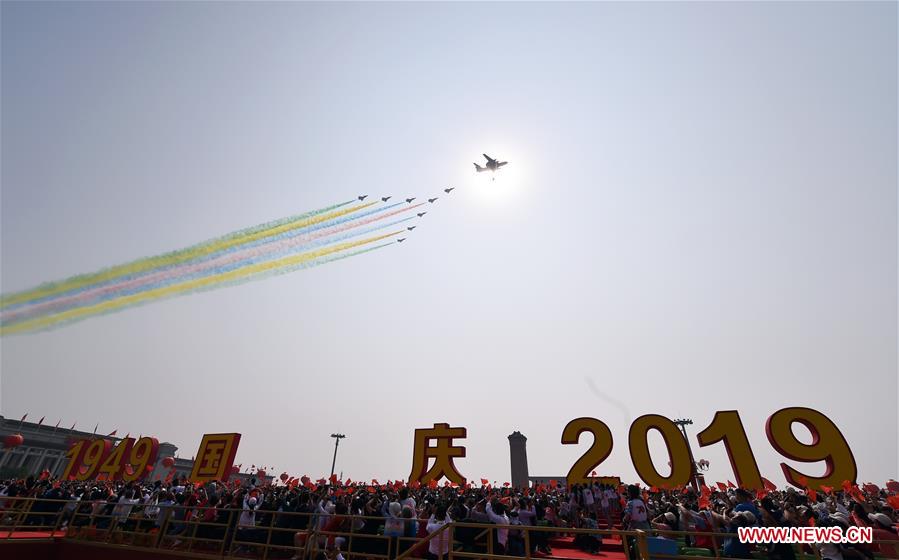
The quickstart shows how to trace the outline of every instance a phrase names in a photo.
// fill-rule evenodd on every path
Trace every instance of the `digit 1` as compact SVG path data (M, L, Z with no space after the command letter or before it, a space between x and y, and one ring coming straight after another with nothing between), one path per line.
M738 486L747 489L760 489L764 487L760 472L738 412L734 410L716 412L711 424L697 435L700 447L708 446L723 441Z
M65 455L70 459L61 477L63 481L68 480L77 473L81 463L82 455L86 440L79 440L72 445L67 451Z

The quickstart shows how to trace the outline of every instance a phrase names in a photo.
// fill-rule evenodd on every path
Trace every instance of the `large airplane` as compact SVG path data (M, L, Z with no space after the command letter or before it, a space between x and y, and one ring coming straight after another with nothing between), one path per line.
M488 171L494 172L504 166L509 162L505 161L500 162L492 158L486 154L481 154L486 158L487 162L485 167L482 167L476 163L474 163L477 172L481 172Z

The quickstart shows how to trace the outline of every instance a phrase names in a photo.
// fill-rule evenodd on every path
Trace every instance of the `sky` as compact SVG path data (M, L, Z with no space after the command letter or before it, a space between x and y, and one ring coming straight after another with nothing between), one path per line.
M405 243L321 267L235 287L163 301L46 332L0 339L0 413L99 430L152 434L192 457L204 432L241 432L237 461L315 477L329 474L335 432L343 433L336 469L352 479L408 477L415 429L441 422L467 427L467 456L456 464L469 479L509 480L508 434L525 433L531 475L562 476L590 444L561 445L562 428L577 416L598 417L610 426L615 447L598 472L635 480L627 443L629 422L646 413L692 418L693 454L711 462L708 480L734 479L721 444L699 449L694 436L721 410L739 410L762 475L782 485L781 458L764 437L767 416L786 406L807 406L823 412L842 430L858 463L860 482L897 477L897 5L893 3L2 3L2 174L0 240L2 293L182 247L238 229L365 195L442 196ZM511 162L492 180L473 171L483 152ZM652 434L652 456L665 474L665 446ZM825 468L786 461L812 476Z

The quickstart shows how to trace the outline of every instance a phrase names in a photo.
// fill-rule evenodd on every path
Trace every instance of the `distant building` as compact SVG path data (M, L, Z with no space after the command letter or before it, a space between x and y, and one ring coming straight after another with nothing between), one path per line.
M36 475L47 469L54 478L62 475L68 463L66 454L72 442L82 439L106 439L117 445L122 438L69 429L10 419L0 416L0 439L12 434L21 434L25 440L21 446L0 451L0 473L23 473L27 475ZM151 481L162 479L168 476L170 469L162 465L162 460L166 457L175 457L174 471L177 477L190 476L193 466L194 460L176 457L177 447L170 442L160 442L158 455L153 471L147 478ZM240 473L231 477L247 481L256 477L255 473ZM267 475L265 481L271 481L273 476Z
M554 480L561 486L567 485L567 475L553 476L530 476L528 467L526 443L527 438L517 430L508 436L510 448L511 480L512 485L516 487L524 487L535 486L539 484L549 485L550 481ZM617 485L621 483L619 477L598 477L592 480L603 483Z

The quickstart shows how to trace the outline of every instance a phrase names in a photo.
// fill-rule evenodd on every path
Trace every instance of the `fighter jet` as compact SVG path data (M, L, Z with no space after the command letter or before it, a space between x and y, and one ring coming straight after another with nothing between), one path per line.
M417 226L411 226L406 228L408 229L406 230L410 231L414 230Z
M400 238L396 240L398 241L396 242L401 243L407 239L405 238Z
M438 197L433 197L435 198L429 198L428 201L430 203L434 203L437 199L438 201Z
M417 213L418 218L419 217L423 217L427 212L419 212L421 213Z
M476 163L474 163L477 172L481 172L488 171L495 172L508 163L507 161L500 162L492 158L486 154L481 154L487 159L486 167L482 167Z
M415 197L411 197L413 198L407 198L406 201L408 203L410 203L415 200Z
M387 196L385 197L381 197L382 202L386 202L391 198L392 198L391 196Z
M357 197L359 201L364 201L364 199L368 197L368 195L361 195Z
M448 194L453 190L456 188L454 187L450 187L445 189L444 188L444 192Z

